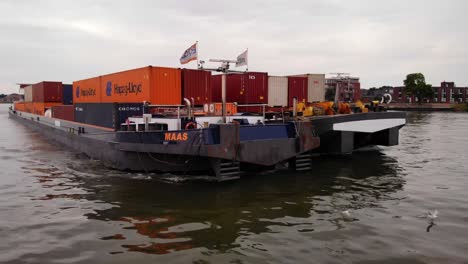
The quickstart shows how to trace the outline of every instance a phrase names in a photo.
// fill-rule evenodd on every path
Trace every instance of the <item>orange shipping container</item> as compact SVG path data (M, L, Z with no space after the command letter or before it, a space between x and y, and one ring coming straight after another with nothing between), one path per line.
M170 104L175 105L180 104L182 100L181 83L181 73L180 69L148 66L149 67L140 68L101 76L101 96L102 102L133 103L139 103L146 101L152 104Z
M34 102L36 103L32 103L32 113L33 113L37 115L44 115L46 109L49 109L54 106L61 105L63 104L61 103L52 103Z
M25 112L25 103L23 102L14 102L14 107L15 111L18 111Z
M25 112L29 113L33 113L33 103L31 102L25 102L24 107L25 105Z
M101 103L101 77L97 77L73 82L73 103Z
M147 67L124 71L101 76L101 101L108 103L118 102L119 103L139 103L145 101L150 101L151 89L150 83L151 75L151 66Z
M153 104L162 104L168 105L181 104L182 100L181 81L181 71L180 69L160 67L152 67L152 78L151 82L152 86L151 100L149 101Z
M226 114L230 116L231 115L233 115L237 113L237 106L233 103L226 103ZM222 115L222 103L214 103L215 111L215 115L220 116L218 115Z
M99 102L114 103L139 103L146 101L152 104L167 104L176 105L181 104L182 100L181 81L181 73L180 69L172 68L147 66L147 67L140 68L109 74L94 78L73 82L73 103L95 103Z

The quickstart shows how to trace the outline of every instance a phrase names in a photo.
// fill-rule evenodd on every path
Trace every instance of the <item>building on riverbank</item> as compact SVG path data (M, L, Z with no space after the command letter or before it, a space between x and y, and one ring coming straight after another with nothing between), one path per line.
M468 103L468 87L457 87L454 82L448 82L444 81L438 86L433 86L434 96L430 99L426 99L423 103L434 103L453 104ZM376 98L380 98L383 94L388 93L392 95L392 102L397 103L418 103L418 99L414 96L407 96L405 92L405 86L398 86L394 87L388 86L384 86L379 88L363 89L361 90L362 96L361 101L367 102Z
M23 95L18 94L14 93L9 95L0 96L0 103L11 103L15 101L19 101L23 100Z
M325 86L327 90L329 89L333 91L338 91L338 101L347 102L355 102L361 98L361 87L359 77L344 76L340 74L336 74L339 76L325 79ZM329 100L332 98L325 98ZM332 93L335 94L335 92Z
M468 91L468 87L457 87L454 82L449 82L443 81L440 86L433 86L434 97L430 99L426 99L424 103L450 103L454 104L459 103L467 103ZM399 87L394 87L386 91L392 95L394 102L399 103L417 103L418 99L413 96L407 96L405 93L405 86L397 86Z

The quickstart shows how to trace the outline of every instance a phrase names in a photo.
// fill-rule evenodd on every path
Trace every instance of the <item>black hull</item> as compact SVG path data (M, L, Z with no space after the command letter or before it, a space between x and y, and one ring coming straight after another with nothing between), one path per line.
M214 176L220 181L240 178L241 171L259 171L272 169L279 163L287 163L290 168L296 170L307 170L312 168L312 155L317 154L348 154L360 148L375 145L391 146L399 144L399 130L406 122L406 114L402 112L386 112L314 117L302 121L260 126L240 126L236 124L222 124L205 129L175 131L121 132L111 131L83 124L39 116L27 113L10 111L10 117L39 132L48 138L72 149L86 154L90 157L102 161L104 165L119 170L168 172L186 174L205 174Z
M10 117L25 125L31 129L40 133L49 139L57 142L71 149L84 153L91 158L101 160L105 166L119 170L168 172L186 174L205 174L214 176L220 181L240 178L240 168L270 169L276 164L289 161L302 153L309 153L319 146L319 139L313 135L310 123L298 126L294 125L296 136L292 137L263 139L240 141L240 130L244 129L235 124L225 125L220 125L210 130L188 130L187 141L164 141L164 132L159 131L151 132L117 132L73 122L44 117L22 112L9 111ZM202 139L203 133L213 134L214 142L206 142ZM259 126L260 130L267 128ZM81 133L83 128L86 133Z

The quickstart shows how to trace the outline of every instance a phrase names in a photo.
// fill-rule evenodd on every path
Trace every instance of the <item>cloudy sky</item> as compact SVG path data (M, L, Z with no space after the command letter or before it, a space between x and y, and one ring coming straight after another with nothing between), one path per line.
M273 75L346 72L360 77L363 88L386 85L400 85L408 72L423 72L428 82L436 85L445 80L455 81L458 86L468 86L468 1L462 0L403 0L382 1L376 0L343 0L259 1L255 0L221 1L206 0L190 1L158 1L154 0L112 1L22 0L0 0L0 93L17 91L15 82L32 83L44 80L58 80L68 83L77 80L121 70L151 65L179 67L178 59L185 49L198 40L200 57L204 59L213 58L234 58L245 49L249 47L249 69L255 71L266 71ZM195 62L186 67L195 68Z

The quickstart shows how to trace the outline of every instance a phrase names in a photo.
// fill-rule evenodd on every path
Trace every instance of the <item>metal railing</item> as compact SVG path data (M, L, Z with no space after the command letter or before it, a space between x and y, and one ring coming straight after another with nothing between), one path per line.
M261 106L262 108L262 112L263 120L265 120L265 106L266 108L267 104L245 104L241 105L237 104L237 107L256 107Z

